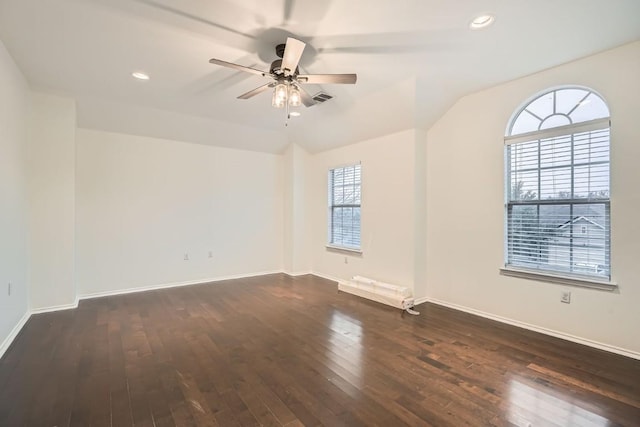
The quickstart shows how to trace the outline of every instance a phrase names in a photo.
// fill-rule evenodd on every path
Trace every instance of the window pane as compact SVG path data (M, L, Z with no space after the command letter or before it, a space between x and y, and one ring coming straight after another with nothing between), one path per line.
M554 102L554 92L550 92L541 96L530 103L525 109L529 111L538 117L544 119L549 116L553 115L555 113Z
M341 246L344 246L356 248L360 247L360 208L350 207L333 207L332 222L332 239L331 243Z
M578 103L582 101L590 93L586 90L582 89L565 89L556 91L556 112L563 114L568 114L578 106Z
M572 161L571 154L572 145L571 142L571 135L554 138L540 140L540 167L544 168L554 166L561 166L570 165Z
M512 174L510 184L510 199L515 201L528 200L534 200L538 198L538 170L534 171L517 173Z
M540 192L541 199L568 199L572 198L571 187L571 167L560 167L562 168L557 168L541 170L540 175Z
M344 198L344 204L354 204L355 200L355 185L351 184L352 185L347 185L343 188Z
M355 180L355 176L354 169L350 167L343 169L344 178L344 182L347 183L353 183Z
M609 129L603 129L605 130L578 133L574 135L574 161L576 164L596 162L609 162Z
M533 169L538 167L538 141L530 141L532 142L527 142L510 146L508 148L510 155L512 171L513 170Z
M549 232L559 229L562 226L570 221L571 215L571 206L568 204L559 204L555 205L544 205L540 206L540 223L541 227Z
M512 126L510 134L513 135L517 135L538 130L541 120L537 118L524 109L518 116L514 122Z
M609 163L605 164L582 166L577 166L574 171L574 198L589 198L593 199L598 198L609 198Z
M591 203L587 204L581 204L575 205L573 209L573 213L575 217L584 217L589 221L603 227L607 227L607 212L605 203Z
M593 93L591 93L570 115L573 122L576 123L583 122L596 119L609 117L609 111L602 98Z
M521 267L590 275L608 276L609 272L608 239L607 226L608 210L606 204L591 204L585 205L566 204L556 205L513 206L508 217L509 234L508 250L509 264Z
M587 275L591 275L609 277L609 216L608 203L511 206L508 212L508 264L521 267Z

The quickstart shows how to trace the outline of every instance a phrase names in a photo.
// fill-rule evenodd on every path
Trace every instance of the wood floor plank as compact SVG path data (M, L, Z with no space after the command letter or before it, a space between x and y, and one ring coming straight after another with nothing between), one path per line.
M432 304L418 306L421 316L406 316L398 310L337 291L336 283L310 275L293 278L282 274L263 276L80 301L78 309L32 316L0 362L0 426L117 426L372 426L521 426L525 425L640 426L640 362Z

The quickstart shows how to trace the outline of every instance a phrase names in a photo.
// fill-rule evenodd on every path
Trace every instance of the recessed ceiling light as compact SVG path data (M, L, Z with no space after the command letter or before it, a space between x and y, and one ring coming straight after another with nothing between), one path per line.
M141 80L148 80L150 79L149 75L146 74L142 72L133 72L132 75L135 78Z
M297 117L301 115L301 113L297 111L291 111L290 114L291 117Z
M480 29L485 28L491 25L492 25L495 20L494 16L490 14L482 14L473 19L468 26L472 29Z

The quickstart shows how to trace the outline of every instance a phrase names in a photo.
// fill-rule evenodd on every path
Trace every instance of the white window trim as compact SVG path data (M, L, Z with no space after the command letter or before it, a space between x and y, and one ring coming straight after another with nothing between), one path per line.
M345 252L354 254L358 254L362 255L363 253L362 249L360 248L353 248L344 246L340 246L331 244L326 244L325 247L328 251Z
M516 135L504 137L505 145L508 145L542 139L548 139L569 134L570 132L572 134L598 130L603 128L610 127L610 118L603 118L579 123L562 126L540 131L534 131Z
M589 288L608 291L614 291L618 289L617 283L613 281L599 280L589 277L582 278L577 275L567 276L560 273L552 273L545 271L538 271L510 266L506 266L499 269L501 275L540 281L551 283Z
M611 265L609 265L609 279L599 279L595 277L587 276L582 277L578 274L573 273L568 275L550 270L537 270L505 264L500 270L500 274L508 276L565 285L609 291L614 291L618 289L618 284L611 279ZM611 129L611 116L604 118L594 119L589 121L513 135L505 135L504 140L504 146L537 140L562 136L568 133L572 134L597 130L607 127ZM508 133L510 133L515 119L533 102L548 93L565 89L571 89L571 87L556 87L529 99L511 118L509 122ZM507 231L505 226L504 235L505 255L507 243ZM579 88L589 91L602 98L598 93L588 88ZM505 197L505 210L508 205L508 201ZM505 195L508 184L505 179ZM611 198L609 197L608 202L610 207ZM505 212L505 222L507 217Z

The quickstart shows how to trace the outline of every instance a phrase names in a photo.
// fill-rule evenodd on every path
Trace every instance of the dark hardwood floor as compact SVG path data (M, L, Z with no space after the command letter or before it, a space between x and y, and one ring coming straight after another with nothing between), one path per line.
M575 426L640 425L640 362L430 304L419 305L420 316L402 315L399 310L338 292L335 283L312 276L293 278L283 275L272 275L82 301L77 309L33 316L0 362L0 426L235 426L239 425L292 426L424 425L443 426Z

